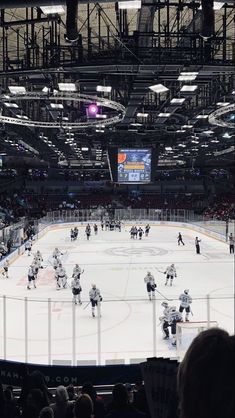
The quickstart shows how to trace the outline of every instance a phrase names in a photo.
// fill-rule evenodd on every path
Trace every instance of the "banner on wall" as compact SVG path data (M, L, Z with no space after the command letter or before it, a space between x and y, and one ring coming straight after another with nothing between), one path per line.
M124 383L129 382L133 382L133 383L142 379L141 374L140 367L138 364L128 365L93 366L79 366L75 367L65 366L48 366L32 364L28 364L6 361L0 361L0 381L6 385L18 386L21 387L26 376L36 370L41 372L45 377L48 388L60 385L68 386L67 385L72 384L75 386L80 386L86 381L90 381L95 385L111 385L119 382Z

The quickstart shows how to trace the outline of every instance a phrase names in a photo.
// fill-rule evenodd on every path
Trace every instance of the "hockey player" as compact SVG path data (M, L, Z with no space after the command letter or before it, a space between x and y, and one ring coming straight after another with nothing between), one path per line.
M75 276L71 283L71 287L73 296L73 300L75 304L79 304L78 303L81 305L82 303L81 299L81 295L80 295L82 290L78 276Z
M67 277L66 272L64 268L61 263L60 263L57 269L56 270L57 288L57 290L64 288L67 288Z
M188 322L189 320L189 314L191 310L190 307L191 302L192 304L192 299L190 295L189 294L189 289L185 289L183 293L179 296L180 304L179 311L181 314L184 310L185 308L186 313L185 317L185 321Z
M145 275L144 281L146 284L148 296L150 301L152 300L152 299L155 295L155 290L157 286L155 282L154 276L148 270L146 277Z
M178 238L178 244L179 246L182 242L183 246L186 244L184 244L182 236L180 232L179 232L178 236L177 240Z
M200 244L201 240L197 237L196 236L195 241L196 254L200 254Z
M171 265L167 267L165 272L163 273L166 274L166 278L165 287L168 283L169 279L170 279L170 286L172 286L173 281L174 277L177 277L176 270L174 264L171 264Z
M182 322L182 316L180 312L178 311L177 310L175 306L173 306L169 309L168 316L168 322L171 328L172 340L172 345L175 346L176 346L176 327L178 322Z
M162 302L161 306L165 307L164 308L163 312L163 316L159 317L159 319L161 323L163 334L163 339L169 339L169 329L168 329L170 325L169 324L168 320L168 316L170 308L167 302Z
M70 234L71 241L74 241L75 238L74 229L72 228L71 227Z
M72 278L73 276L73 278L77 278L80 279L80 277L83 272L80 267L79 264L76 264L73 270Z
M91 233L91 228L89 224L88 224L85 229L86 237L87 235L87 240L89 240Z
M92 308L92 316L95 317L95 307L102 301L102 297L100 293L100 290L95 286L97 285L93 284L91 290L89 292L89 296Z
M74 240L78 240L77 239L79 231L77 227L75 225L74 230Z
M62 255L64 254L56 247L54 251L53 252L53 258L57 258L56 257L58 258Z
M133 229L133 238L136 238L137 240L138 230L137 226L134 226Z
M130 232L130 238L133 239L134 239L134 226L132 226L129 232Z
M104 226L104 221L102 219L101 224L101 229L103 232Z
M232 233L230 233L229 238L229 246L230 254L231 254L233 253L234 255L234 243L235 241Z
M35 275L34 266L32 265L30 265L28 272L28 282L27 289L30 290L31 288L31 282L33 282L34 288L36 288L35 281Z
M9 266L9 262L10 261L6 260L3 265L3 270L2 275L7 278L9 278L8 272Z
M98 228L97 224L94 224L93 229L94 227L94 233L96 236L98 232Z
M32 265L32 268L34 273L35 281L37 278L40 266L40 263L37 258L34 258Z
M148 237L150 229L150 225L148 223L145 227L145 236Z
M138 230L139 239L141 240L143 235L143 231L144 232L142 228L140 227Z
M28 253L28 257L29 256L31 255L32 243L29 239L25 244L25 251L29 252Z
M56 256L53 260L53 267L55 271L58 267L60 263L61 265L61 262L59 258L59 257Z

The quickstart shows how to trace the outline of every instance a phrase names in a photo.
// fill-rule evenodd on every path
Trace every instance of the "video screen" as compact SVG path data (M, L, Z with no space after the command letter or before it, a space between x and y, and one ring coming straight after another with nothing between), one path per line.
M119 183L146 183L151 182L151 158L152 156L151 149L122 149L118 148L118 163L117 167L118 171L118 179L117 179Z

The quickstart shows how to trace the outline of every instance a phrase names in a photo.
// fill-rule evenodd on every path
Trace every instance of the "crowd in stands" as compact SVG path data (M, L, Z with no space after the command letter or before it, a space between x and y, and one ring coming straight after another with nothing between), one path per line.
M37 370L30 375L26 377L18 400L14 395L13 387L7 386L4 390L2 385L0 385L0 406L1 418L79 418L150 418L146 395L144 386L141 382L137 382L136 385L117 383L113 388L113 396L111 401L105 402L103 398L97 394L96 390L91 382L86 382L80 389L76 389L72 384L67 387L61 385L56 388L54 394L47 388L44 376ZM87 407L89 411L89 415L84 412Z
M150 393L140 381L135 385L118 383L113 386L112 397L111 401L107 402L101 397L97 395L95 388L90 382L85 383L78 391L70 384L67 388L61 385L56 388L54 396L47 387L44 376L36 370L29 375L25 374L19 398L15 398L13 388L9 386L5 387L0 383L0 412L1 418L129 418L177 418L233 418L235 414L235 402L234 398L235 388L234 368L235 364L234 350L235 346L235 337L230 335L224 330L217 328L212 328L198 334L192 342L178 368L177 386L174 390L176 403L167 401L167 394L171 385L169 378L175 383L175 376L170 376L166 368L166 379L157 380L157 375L152 378L153 385ZM159 402L158 414L154 415L150 399L155 404ZM160 404L165 406L160 409Z
M218 197L214 196L214 201L204 212L204 216L209 218L210 219L212 218L218 220L226 221L230 219L235 219L235 196L222 196Z
M22 217L35 218L43 217L47 212L59 210L73 210L94 209L109 210L126 208L133 209L175 209L194 210L198 211L200 207L206 207L206 200L205 196L197 194L187 193L160 194L154 193L127 192L123 193L117 192L115 194L108 191L105 192L101 190L92 191L88 191L81 193L69 193L65 194L59 193L49 193L39 194L25 190L25 191L6 192L0 193L0 229L22 219ZM225 196L222 198L215 196L214 201L204 213L205 216L209 218L213 217L220 220L234 219L235 211L235 195L231 196Z

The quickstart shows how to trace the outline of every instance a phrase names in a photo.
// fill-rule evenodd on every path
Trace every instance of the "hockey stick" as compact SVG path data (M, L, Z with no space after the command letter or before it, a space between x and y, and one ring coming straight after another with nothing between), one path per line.
M84 310L88 307L91 302L89 301L85 306L83 309Z
M163 298L169 301L171 301L175 299L170 299L165 296L159 291L155 289L156 292L160 294Z
M157 268L157 271L163 274L164 274L166 273L162 271Z
M191 316L192 315L193 317L193 313L190 307Z

